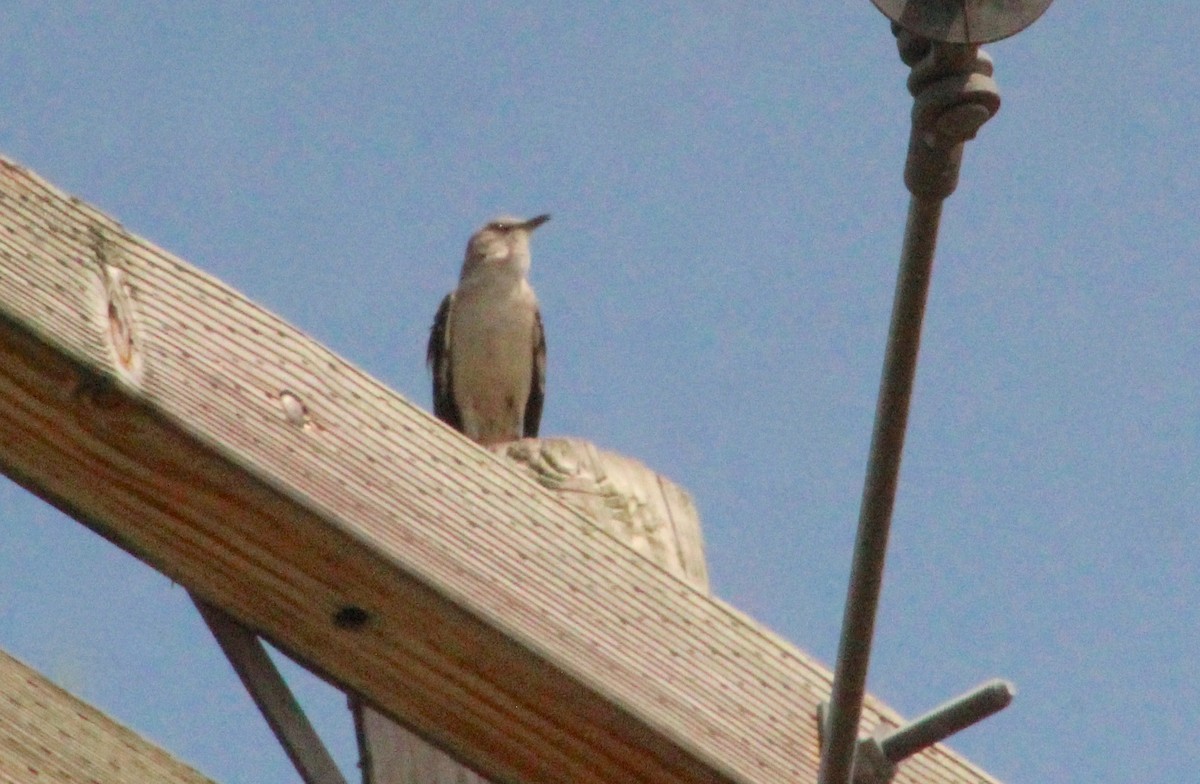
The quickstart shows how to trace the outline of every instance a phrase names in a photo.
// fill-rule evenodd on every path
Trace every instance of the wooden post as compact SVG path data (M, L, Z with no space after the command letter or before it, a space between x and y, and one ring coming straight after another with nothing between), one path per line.
M580 439L554 438L550 439L525 439L490 447L597 526L671 574L706 592L709 588L700 519L690 496L678 485L631 458L602 450ZM409 730L354 698L350 699L359 743L363 784L486 784L487 780Z

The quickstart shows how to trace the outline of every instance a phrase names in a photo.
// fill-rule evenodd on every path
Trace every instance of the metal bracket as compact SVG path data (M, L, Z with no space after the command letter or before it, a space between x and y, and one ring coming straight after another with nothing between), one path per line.
M303 780L307 784L346 784L346 781L257 636L222 609L204 602L193 594L191 598L224 653Z
M888 784L894 776L900 762L1001 710L1010 704L1015 692L1011 683L994 678L973 690L949 701L895 730L859 739L855 747L850 781L854 784ZM818 707L817 715L819 743L824 750L828 703L823 701Z

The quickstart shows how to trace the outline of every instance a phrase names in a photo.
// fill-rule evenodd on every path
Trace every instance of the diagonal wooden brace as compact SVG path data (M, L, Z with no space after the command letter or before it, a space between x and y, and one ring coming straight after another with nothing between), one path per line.
M307 784L346 784L346 781L257 636L224 611L193 596L192 600L229 661L303 780Z

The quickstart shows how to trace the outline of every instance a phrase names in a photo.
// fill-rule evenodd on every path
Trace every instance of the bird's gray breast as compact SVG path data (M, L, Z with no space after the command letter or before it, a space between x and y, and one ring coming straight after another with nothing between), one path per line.
M512 286L478 285L461 285L456 294L451 315L451 343L450 348L455 397L466 418L476 420L482 431L510 437L519 437L521 420L529 396L533 361L533 335L537 302L532 290L524 280Z

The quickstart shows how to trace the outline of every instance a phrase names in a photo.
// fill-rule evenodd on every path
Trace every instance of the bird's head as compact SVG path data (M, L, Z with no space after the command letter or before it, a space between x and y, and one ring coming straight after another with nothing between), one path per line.
M545 214L526 220L509 216L498 217L490 221L469 239L461 277L465 278L476 271L486 269L511 271L523 276L528 273L530 265L530 253L529 242L531 234L535 229L550 219L550 215Z

